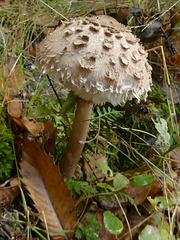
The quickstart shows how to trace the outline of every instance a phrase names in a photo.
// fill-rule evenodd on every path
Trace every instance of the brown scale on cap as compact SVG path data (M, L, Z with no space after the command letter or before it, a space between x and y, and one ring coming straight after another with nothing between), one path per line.
M137 98L139 101L142 94L146 98L152 82L151 77L151 67L148 63L147 58L147 54L143 47L138 43L139 39L131 33L130 29L121 24L114 19L108 16L94 16L92 17L78 18L63 22L61 26L44 39L38 46L36 61L43 73L50 74L57 79L62 78L65 86L73 91L79 98L75 119L72 129L68 144L64 153L60 164L60 168L63 175L69 178L72 176L79 160L83 146L81 142L86 140L89 125L89 121L93 104L102 104L109 102L114 105L120 104L127 99ZM80 121L85 121L80 126ZM85 127L81 126L86 123ZM80 132L85 135L81 136ZM87 113L85 109L88 109Z

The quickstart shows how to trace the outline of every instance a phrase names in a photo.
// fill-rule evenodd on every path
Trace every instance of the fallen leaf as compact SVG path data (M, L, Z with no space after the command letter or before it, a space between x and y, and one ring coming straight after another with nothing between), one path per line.
M11 115L13 117L21 117L22 115L22 100L18 98L15 97L13 98L7 102L7 110L10 116Z
M121 233L121 234L116 235L116 236L110 233L106 228L104 224L104 214L102 211L98 211L96 214L96 220L101 223L101 230L99 231L99 235L101 239L102 240L131 240L132 238L130 237L129 230L127 223L123 217L120 217L117 215L120 220L122 221L123 225L123 230ZM154 219L152 218L146 220L148 221L143 221L149 216L148 214L144 216L140 216L136 210L132 207L126 212L126 216L128 220L128 222L131 228L131 232L133 239L136 239L136 234L140 232L140 230L144 225L144 227L148 224L154 225ZM141 222L142 224L142 225L140 224Z
M25 76L21 74L20 75L20 70L19 66L15 66L14 69L11 69L9 64L3 65L2 72L0 72L0 91L3 92L4 97L6 98L7 106L7 110L10 115L14 117L18 117L22 116L22 99L18 97L18 91L21 90L25 82Z
M133 187L132 184L132 180L126 187L126 188L121 191L123 193L134 199L134 203L138 206L139 205L145 200L147 196L153 196L151 197L160 196L162 195L162 187L158 180L154 179L154 181L149 185Z
M30 133L31 133L33 137L36 137L43 132L44 128L44 123L39 122L29 121L27 117L17 118L19 117L12 117L14 116L11 117L13 121L17 123L18 125L24 129L25 129Z
M29 140L26 136L23 143L22 156L22 160L20 164L20 172L22 177L22 181L24 184L35 204L35 206L40 213L44 212L48 227L49 231L53 231L72 230L72 232L66 233L50 233L52 239L66 239L67 235L70 239L74 234L76 222L76 215L75 211L74 202L68 189L63 177L60 174L58 167L54 163L53 159L48 155L44 151L35 140ZM44 220L41 216L42 224L45 225Z
M23 89L22 88L25 82L25 76L20 73L20 67L15 65L14 69L11 69L9 64L7 64L3 66L2 72L0 72L0 90L3 94L4 95L2 96L6 98L7 106L7 110L12 120L18 124L18 125L27 130L35 137L36 137L41 133L43 132L44 128L44 123L39 122L29 121L27 117L22 116L22 114L23 106L21 97L18 97L18 92Z
M50 154L54 155L55 149L55 145L57 134L57 128L55 128L51 122L47 120L44 125L43 134L43 145L44 149L47 154L52 153Z
M29 121L28 118L24 117L23 116L22 120L25 127L32 135L36 137L37 135L43 131L44 127L44 123L40 122Z
M11 201L17 196L20 194L19 184L18 179L17 177L10 179L0 186L0 206L4 205Z
M103 181L105 177L105 175L102 170L101 172L101 167L95 164L95 160L99 162L101 162L107 165L107 156L104 154L98 154L100 155L95 154L91 156L88 154L87 153L86 158L88 160L83 159L83 170L86 176L86 181L90 181L92 176L93 170L94 172L98 177L99 181Z

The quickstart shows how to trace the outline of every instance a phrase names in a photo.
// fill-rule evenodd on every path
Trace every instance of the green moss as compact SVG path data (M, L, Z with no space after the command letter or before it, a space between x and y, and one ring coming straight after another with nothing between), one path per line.
M5 120L3 116L5 114L1 114L0 123L0 182L3 182L9 178L11 174L11 171L14 165L14 160L15 158L12 145L13 141L13 136L6 125Z

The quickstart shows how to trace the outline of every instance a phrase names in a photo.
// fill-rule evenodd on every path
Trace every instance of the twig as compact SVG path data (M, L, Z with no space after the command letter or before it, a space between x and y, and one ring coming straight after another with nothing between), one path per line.
M172 93L171 85L168 72L166 61L164 51L163 46L159 46L161 47L161 51L163 59L164 66L167 80L167 82L169 89L171 103L172 109L174 115L174 119L175 121L177 134L178 140L179 143L180 141L179 135L179 131L178 124L176 114L174 103Z
M47 240L50 240L50 237L48 227L47 221L45 216L45 212L43 210L41 213L43 217L46 230L47 238Z
M118 204L121 209L122 212L124 216L128 227L131 240L133 239L132 236L132 230L129 223L128 219L124 210L116 194L114 194L115 197Z
M160 158L170 161L178 163L180 163L180 161L169 158L159 155L153 154L154 157Z
M155 215L163 210L161 209L159 210L154 212L149 216L140 222L140 223L136 225L132 228L131 227L131 232L142 225L151 218L155 216L153 215ZM124 234L123 235L120 239L124 239L124 237L128 235L129 232L127 232Z
M163 45L152 48L146 51L149 52L160 48L161 50L161 52L163 60L164 67L167 80L167 84L169 88L170 99L171 101L171 105L174 117L174 119L176 127L177 134L178 140L179 143L180 141L179 131L177 118L174 104L172 92L170 79L169 77L168 70L166 62L166 60L163 46L161 46Z
M62 105L58 95L55 89L49 76L48 74L47 76L48 80L57 98L60 104L60 105L62 109Z
M83 201L87 200L87 199L101 196L111 196L115 194L120 192L120 190L116 190L118 191L114 191L106 193L99 193L91 195L89 195L83 198L78 200L76 204L77 205Z
M159 16L157 17L148 24L142 29L142 32L148 27L152 24L157 20L164 16L165 14L180 2L180 0L179 0L175 3L169 8Z

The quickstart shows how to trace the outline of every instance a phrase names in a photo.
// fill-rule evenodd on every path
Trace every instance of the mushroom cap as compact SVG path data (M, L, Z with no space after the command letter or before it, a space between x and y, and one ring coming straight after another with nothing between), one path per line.
M120 104L127 99L137 98L139 101L142 94L146 97L152 83L151 74L152 69L147 60L147 53L139 43L139 39L131 33L131 30L118 22L112 17L101 15L103 16L97 16L81 18L76 18L68 21L64 21L61 26L44 39L39 45L37 50L36 61L43 73L50 74L57 79L63 78L64 86L74 91L74 94L85 100L94 102L96 104L102 104L106 102L110 102L114 105Z

